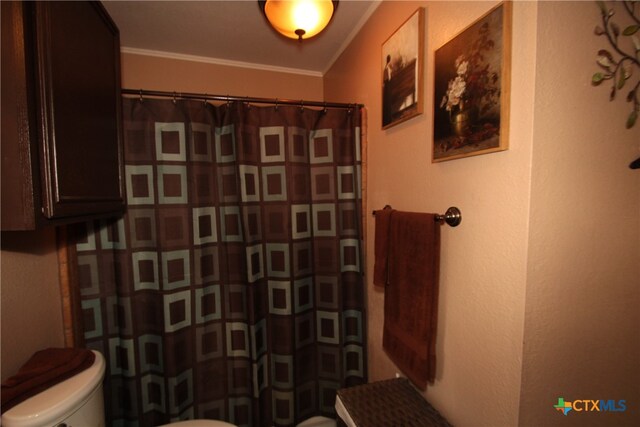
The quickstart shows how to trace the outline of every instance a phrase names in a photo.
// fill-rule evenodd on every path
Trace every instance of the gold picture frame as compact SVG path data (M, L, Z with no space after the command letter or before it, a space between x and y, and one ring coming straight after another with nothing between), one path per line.
M432 162L439 162L494 152L507 150L509 142L509 119L511 74L512 2L506 1L493 8L441 47L435 51L434 66L434 124Z
M398 124L423 113L423 108L424 30L424 8L419 8L382 44L381 67L382 85L382 129L387 129Z

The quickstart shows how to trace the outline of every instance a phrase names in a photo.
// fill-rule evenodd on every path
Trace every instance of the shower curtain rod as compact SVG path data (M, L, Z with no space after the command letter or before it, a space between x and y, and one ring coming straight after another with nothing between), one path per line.
M257 103L277 105L293 105L301 107L315 107L345 109L358 108L362 108L364 104L356 104L329 102L298 100L271 98L243 97L224 95L216 95L179 92L156 91L154 90L132 89L122 88L121 93L127 95L138 95L142 100L144 96L153 97L167 97L175 99L188 99L207 100L227 102L238 101L252 103Z

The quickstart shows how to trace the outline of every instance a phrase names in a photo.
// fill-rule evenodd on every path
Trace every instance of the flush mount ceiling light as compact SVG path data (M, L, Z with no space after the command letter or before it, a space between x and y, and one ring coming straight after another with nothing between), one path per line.
M329 23L338 5L338 0L259 0L259 3L265 16L276 31L289 38L301 40L309 38L314 36L321 32Z

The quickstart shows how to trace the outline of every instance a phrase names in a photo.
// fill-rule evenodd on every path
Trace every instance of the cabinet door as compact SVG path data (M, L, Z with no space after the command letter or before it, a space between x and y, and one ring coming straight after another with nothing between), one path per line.
M30 80L28 58L25 54L29 45L24 22L23 3L19 2L1 1L1 91L1 167L1 222L2 230L26 230L35 228L35 207L38 203L36 195L39 191L39 176L32 173L37 167L37 154L32 150L31 139L34 133L33 94L28 84Z
M53 219L122 211L124 207L124 185L122 163L122 124L121 113L119 31L100 3L79 1L34 2L34 23L36 50L36 78L39 103L37 112L42 188L42 212L46 218Z

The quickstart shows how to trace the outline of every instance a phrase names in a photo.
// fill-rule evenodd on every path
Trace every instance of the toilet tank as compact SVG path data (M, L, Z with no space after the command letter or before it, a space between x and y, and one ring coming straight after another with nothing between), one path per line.
M92 350L95 355L94 363L87 369L18 404L2 415L1 422L2 427L38 427L66 425L68 427L105 427L102 382L105 371L105 362L103 357L99 352Z

